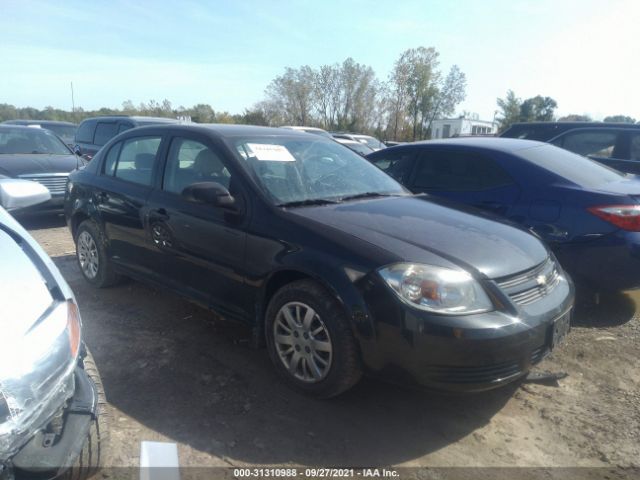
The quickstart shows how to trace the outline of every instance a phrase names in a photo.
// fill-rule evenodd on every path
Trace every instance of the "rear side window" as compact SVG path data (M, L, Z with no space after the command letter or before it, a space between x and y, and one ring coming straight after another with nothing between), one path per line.
M454 191L477 191L503 187L514 183L509 174L495 161L486 157L470 153L458 152L428 151L422 153L419 159L413 184L418 188L429 190Z
M618 136L618 132L606 131L586 131L582 132L569 133L552 143L575 153L586 156L593 156L605 158L610 158L614 156L614 151Z
M412 163L414 156L414 152L410 150L403 150L389 151L383 150L382 153L370 159L371 162L386 173L402 183L404 181L408 179Z
M130 124L121 123L118 127L118 133L121 133L134 127Z
M633 160L640 161L640 134L634 134L631 136L630 149L630 160Z
M94 144L100 146L105 144L112 138L117 134L117 123L109 123L99 122L96 127L94 139Z
M81 123L76 133L76 142L83 143L93 143L93 139L95 127L96 123L92 121L86 121Z
M162 137L156 136L149 137L138 137L126 140L122 144L115 169L115 177L131 182L151 187L153 168L156 162L157 154ZM105 171L107 166L105 162Z
M624 178L624 174L603 165L586 157L547 144L539 146L517 150L517 155L581 187L590 188L598 187L607 183L618 181Z

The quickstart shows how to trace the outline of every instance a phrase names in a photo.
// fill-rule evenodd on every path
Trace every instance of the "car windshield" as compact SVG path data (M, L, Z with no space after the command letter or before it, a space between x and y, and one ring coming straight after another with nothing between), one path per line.
M40 128L18 127L14 128L4 128L0 129L0 154L38 154L61 155L68 155L72 154L66 145L54 134L47 130Z
M348 143L342 144L353 150L363 155L366 155L373 152L373 148L369 147L367 144L358 142L354 142L352 143Z
M234 148L247 168L254 175L261 187L278 205L332 202L339 202L354 197L404 195L409 194L401 185L357 154L335 142L309 136L308 138L276 136L234 138Z
M519 150L515 153L520 156L559 176L564 178L579 186L586 188L591 188L598 187L607 183L618 181L626 177L625 175L588 158L551 145L543 145Z
M358 136L360 137L356 137L358 141L365 144L371 148L372 149L377 149L384 148L384 144L383 146L380 141L373 137L365 136Z

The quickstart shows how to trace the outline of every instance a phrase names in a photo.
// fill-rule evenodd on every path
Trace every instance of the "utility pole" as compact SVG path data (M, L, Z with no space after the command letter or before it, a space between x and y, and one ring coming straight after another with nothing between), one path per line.
M72 114L75 113L75 106L74 95L73 82L71 82L71 91L72 109Z

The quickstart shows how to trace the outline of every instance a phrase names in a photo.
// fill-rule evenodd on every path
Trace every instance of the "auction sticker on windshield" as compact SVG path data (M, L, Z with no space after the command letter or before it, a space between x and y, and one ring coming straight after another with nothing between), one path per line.
M253 152L253 156L262 161L275 161L294 162L296 161L287 148L281 145L271 144L248 143L247 147Z

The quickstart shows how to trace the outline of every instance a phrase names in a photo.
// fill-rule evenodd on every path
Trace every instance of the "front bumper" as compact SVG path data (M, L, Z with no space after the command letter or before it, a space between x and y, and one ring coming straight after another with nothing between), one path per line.
M552 349L554 321L566 315L571 315L574 299L573 283L564 275L553 290L543 298L527 306L515 306L487 313L462 316L442 316L419 310L401 302L382 280L373 274L364 282L361 289L372 323L372 335L360 338L360 346L365 366L369 373L392 381L451 391L479 391L494 388L513 381L525 375L531 367L543 359Z
M74 370L75 389L73 395L62 409L57 412L47 424L30 438L10 460L7 466L12 470L17 479L24 473L39 473L50 472L54 475L61 474L73 465L84 447L87 438L92 424L98 414L98 399L96 387L85 371L79 366ZM57 427L60 433L56 435L52 433L51 425L56 417L62 418L62 428Z

